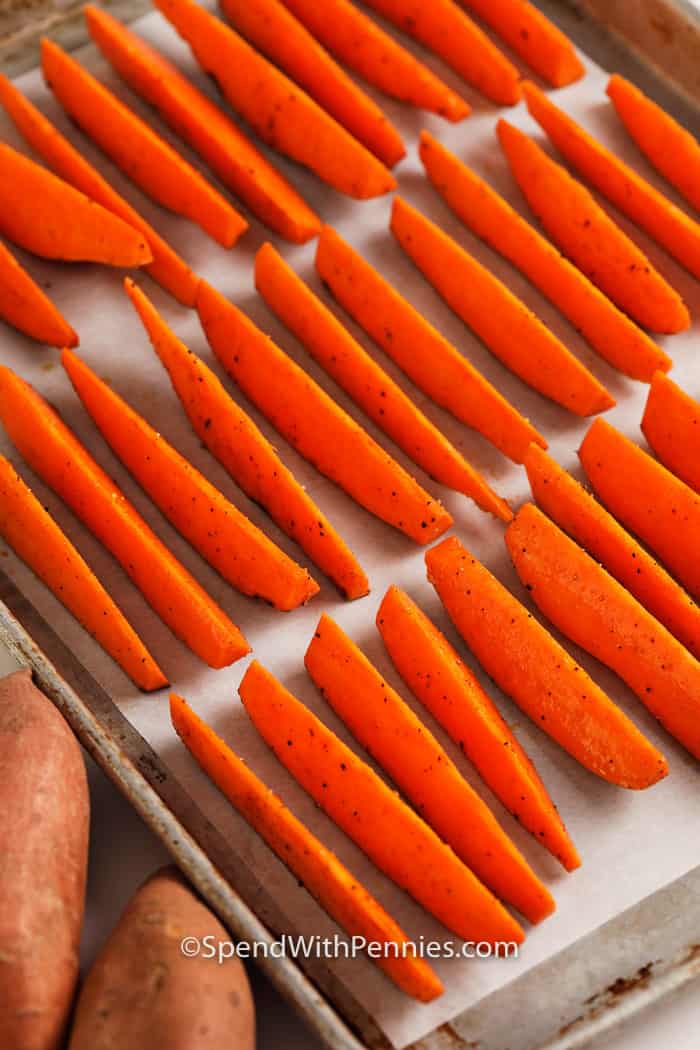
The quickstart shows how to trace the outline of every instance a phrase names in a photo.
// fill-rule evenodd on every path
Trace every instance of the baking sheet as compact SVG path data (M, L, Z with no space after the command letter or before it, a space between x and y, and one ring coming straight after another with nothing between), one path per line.
M337 960L331 967L372 1015L395 1047L404 1047L697 864L697 765L661 731L627 689L594 661L577 651L577 658L669 756L671 776L640 796L610 787L582 770L487 682L487 687L535 760L584 858L582 870L566 876L488 793L442 731L414 705L556 895L559 911L540 927L530 929L519 959L435 963L446 985L445 995L433 1005L413 1004L364 960ZM303 654L322 610L334 616L405 696L373 626L377 605L390 582L406 588L464 652L424 577L423 550L361 510L279 440L282 456L354 548L371 578L372 594L357 603L345 604L323 577L321 594L305 609L283 615L235 594L176 534L110 454L74 394L52 350L44 350L4 328L0 331L0 354L55 405L169 546L243 628L258 658L349 743L350 738L303 671ZM291 780L255 734L235 694L246 662L216 673L204 668L160 623L118 567L44 485L31 475L2 436L0 443L87 558L140 631L175 686L377 895L413 938L448 939L447 932L382 876ZM47 284L56 302L79 331L83 357L291 555L302 561L299 550L244 496L193 436L170 385L120 287L120 274L87 266L62 267L30 259L29 270ZM337 929L196 768L170 727L165 694L143 698L10 552L4 552L7 571L111 695L209 817L284 905L296 928L312 934L333 934ZM381 100L406 137L410 155L398 166L399 191L455 236L521 295L611 389L619 404L607 417L636 440L646 389L611 371L525 280L468 234L425 182L415 149L418 131L425 125L524 211L492 132L498 111L465 90L476 111L458 126ZM294 167L280 164L322 215L388 276L546 434L553 456L577 474L575 452L587 425L527 389L482 348L403 256L387 230L390 199L362 203L346 200ZM191 225L159 210L123 179L66 120L34 72L18 82L27 93L202 274L242 307L358 418L362 418L271 315L253 289L253 252L270 234L256 222L230 254L222 250ZM525 596L505 554L502 526L478 511L469 501L432 483L368 423L368 429L454 513L456 533L521 597ZM372 351L414 396L424 410L516 506L529 495L525 475L478 437L425 400L378 351ZM562 105L654 181L658 181L620 130L604 95L605 74L589 65L586 81L557 93ZM213 360L195 317L144 277L138 279L180 337L211 364ZM140 20L137 29L172 57L205 91L213 91L182 43L158 15ZM690 393L700 394L700 366L694 361L696 324L690 332L663 341L676 362L673 374ZM634 237L681 292L695 316L700 308L698 285L637 230ZM164 130L116 78L90 47L80 55L119 95ZM286 258L319 291L313 272L314 244L296 248L276 241ZM522 106L505 112L508 119L537 134ZM9 142L21 143L4 119L0 131ZM263 431L275 441L273 430L252 410Z

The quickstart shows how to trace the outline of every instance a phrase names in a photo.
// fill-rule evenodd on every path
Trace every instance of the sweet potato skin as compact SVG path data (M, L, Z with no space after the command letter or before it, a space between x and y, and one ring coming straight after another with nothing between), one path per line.
M165 1050L254 1050L255 1034L254 1010L248 981L241 960L232 957L220 966L216 958L188 957L181 950L182 939L211 937L214 943L231 940L226 930L172 868L156 872L134 895L87 976L78 1000L69 1050L134 1050L138 1047Z
M77 741L55 707L32 683L30 672L26 668L0 681L0 781L2 785L4 818L0 824L0 1046L13 1050L59 1050L78 975L78 951L84 909L89 823L89 797L84 762Z

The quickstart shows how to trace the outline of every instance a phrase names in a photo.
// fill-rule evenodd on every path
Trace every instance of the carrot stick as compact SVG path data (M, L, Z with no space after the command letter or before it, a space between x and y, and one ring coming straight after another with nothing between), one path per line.
M201 156L224 184L243 201L260 220L286 239L300 244L319 234L320 220L296 190L264 156L225 113L197 88L168 60L106 11L88 3L84 12L92 38L110 63L136 93L155 108L166 123Z
M506 543L515 568L537 606L560 631L619 675L660 723L696 757L700 758L700 663L616 580L532 504L524 504L506 531Z
M606 389L532 312L499 280L456 242L398 195L393 202L390 229L398 243L451 308L507 368L538 392L580 416L595 414L613 406L615 401Z
M669 378L659 372L653 378L649 392L641 425L642 430L649 444L662 463L678 477L698 493L700 493L700 404Z
M450 537L426 553L428 576L460 634L488 674L538 725L586 768L608 782L627 788L640 789L650 786L669 773L666 760L536 619L486 568L475 559L456 537Z
M236 809L335 922L348 933L385 946L385 953L370 957L407 994L423 1002L430 1002L442 994L443 985L430 966L410 949L410 943L402 929L333 853L287 808L283 802L213 730L192 709L183 698L172 692L170 698L171 721L179 737L200 766Z
M426 131L420 139L420 157L430 181L452 210L468 228L521 271L545 297L549 299L602 357L624 374L645 382L650 381L654 371L671 369L671 359L580 271L491 187Z
M225 369L247 397L293 447L323 474L342 488L361 506L421 544L430 542L451 526L452 518L437 500L432 497L387 453L300 367L255 326L249 318L203 280L199 291L197 309L209 344Z
M581 463L596 494L620 522L634 533L653 551L696 600L700 597L700 559L698 541L700 534L700 496L663 466L613 427L598 420L589 428L579 451Z
M524 935L519 925L474 875L407 804L379 778L376 773L256 661L252 661L241 682L238 693L254 725L288 771L328 815L383 872L458 936L470 940L522 942Z
M247 653L249 648L242 634L158 538L122 493L50 407L32 388L7 368L0 366L0 417L10 438L32 470L55 491L117 560L163 621L199 656L212 667L227 666Z
M73 545L8 461L0 455L0 536L32 570L87 631L118 664L140 689L148 692L162 688L169 683L128 621Z
M0 102L25 140L34 149L59 177L143 234L154 259L144 267L151 277L184 305L193 306L196 295L197 278L189 267L138 213L71 144L15 86L9 79L0 74ZM63 341L62 345L74 345Z
M696 138L663 109L649 98L636 86L618 74L614 74L608 82L607 93L627 131L651 163L696 209L700 210L700 144Z
M406 151L401 135L376 103L353 81L280 0L221 0L221 7L225 15L241 35L285 72L343 127L386 165L392 167L405 156Z
M512 513L506 502L495 494L484 479L420 410L394 381L354 338L268 242L259 249L255 263L256 287L273 311L304 345L314 359L365 412L410 458L436 480L473 498L478 506L505 521L511 521Z
M193 221L225 248L232 247L248 226L247 222L211 184L162 138L76 61L53 42L43 38L41 52L42 70L47 84L68 114L110 159L137 185L158 204Z
M155 0L156 5L190 47L202 68L215 78L222 92L232 107L269 146L308 168L324 181L341 192L355 198L364 199L381 195L395 188L395 179L382 163L354 138L301 89L254 49L233 30L193 0Z
M318 274L336 299L348 313L425 394L460 420L478 431L513 461L520 463L530 443L534 441L546 447L546 441L535 429L439 332L368 263L329 226L324 226L318 243L315 263Z
M0 143L0 233L31 253L49 259L96 262L119 267L140 266L151 261L151 253L141 234L111 213L42 167L5 144Z
M654 268L647 257L596 201L592 194L523 132L500 119L497 125L498 136L512 173L534 215L561 250L595 285L632 318L652 331L674 333L686 329L690 323L689 314L680 296Z
M622 212L659 243L667 252L696 277L700 278L700 225L686 214L619 158L589 134L533 84L524 83L523 91L529 111L546 132L549 138L570 163L601 193Z
M580 79L585 73L585 69L567 36L547 18L542 12L527 0L461 0L462 4L479 16L537 73L554 87L562 87Z
M336 623L324 613L305 655L305 667L323 696L356 739L389 776L424 819L486 886L500 898L515 907L531 922L538 923L552 913L555 907L553 898L502 829L489 809L467 782L431 732Z
M367 5L439 56L466 81L487 98L500 105L514 105L520 98L520 75L516 68L482 30L451 0L432 0L429 5L420 0L366 0Z
M288 611L306 602L319 590L318 586L305 569L298 565L270 540L191 464L70 350L62 353L62 363L83 404L112 450L172 524L229 583L243 594L261 597L278 609Z
M394 665L406 684L474 765L484 781L517 820L570 871L580 866L580 857L532 762L469 667L464 663L445 637L405 592L392 585L387 591L377 612L376 624Z
M155 351L168 372L173 386L198 437L249 497L264 508L279 527L296 542L350 600L368 594L369 587L366 575L347 545L296 479L252 420L229 395L215 374L175 336L146 297L133 282L126 279L125 288L148 334Z
M369 83L391 97L408 104L436 113L453 122L463 120L471 112L469 104L452 90L427 67L349 0L326 0L322 6L315 0L283 0L284 4L335 57Z
M36 340L55 347L76 346L78 342L77 335L45 293L23 268L4 244L0 241L0 316L19 331Z
M696 657L700 659L700 609L683 589L615 519L569 474L544 452L533 445L526 456L525 465L533 495L539 506L566 532L598 561L655 617Z

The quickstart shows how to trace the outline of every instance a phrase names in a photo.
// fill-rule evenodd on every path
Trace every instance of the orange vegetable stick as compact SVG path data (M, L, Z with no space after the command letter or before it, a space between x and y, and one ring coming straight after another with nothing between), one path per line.
M598 420L589 428L579 451L582 465L595 492L617 519L639 537L664 563L695 599L700 598L700 496L644 451L610 425Z
M183 698L172 692L170 698L171 721L179 737L200 766L236 809L336 923L348 933L386 946L386 952L373 960L404 992L421 1001L430 1002L442 994L443 985L428 963L410 950L410 943L402 929L333 853L287 808L283 802L213 730L192 709Z
M533 84L525 83L523 89L529 112L542 127L556 147L574 167L622 212L653 238L693 275L700 278L700 224L691 218L613 153L598 142Z
M343 127L390 168L407 154L400 134L381 109L345 72L284 5L280 0L221 0L222 10L241 35L285 72Z
M50 299L19 263L4 244L0 241L0 317L20 331L37 341L58 347L78 345L78 337Z
M23 137L59 177L143 234L154 258L144 267L150 276L184 305L193 306L196 296L197 278L189 267L138 213L71 144L16 87L9 79L0 74L0 102ZM60 345L75 345L65 342Z
M595 284L633 319L655 332L675 333L686 329L690 323L689 314L680 296L654 268L647 257L596 201L592 194L523 132L503 120L498 120L497 134L513 175L535 216L562 251Z
M105 10L88 4L84 12L91 36L107 59L134 91L155 108L166 123L201 156L224 184L242 200L261 221L287 240L302 243L317 235L320 228L320 220L295 189L240 130L232 120L163 56Z
M544 452L533 445L526 456L525 465L533 495L539 506L567 533L584 548L684 645L700 659L700 609L683 589L617 521L569 474Z
M586 768L607 781L626 788L644 789L668 774L667 761L552 636L514 596L454 537L450 537L426 552L428 576L460 634L488 674L538 725Z
M268 145L308 168L334 188L352 197L364 199L381 195L395 188L395 179L382 163L342 127L311 98L229 27L193 0L154 0L156 5L190 47L202 68L215 78L222 92L232 107Z
M432 497L387 453L299 366L254 325L252 321L206 282L201 281L197 307L208 342L223 366L247 397L293 447L322 473L346 491L358 504L421 544L428 543L450 527L453 519L437 500Z
M282 258L269 242L259 249L255 262L256 287L273 311L297 337L313 357L385 433L414 461L436 480L473 498L478 506L505 521L511 521L512 513L506 502L495 494L484 479L420 410L386 372L373 359Z
M306 669L326 700L358 741L391 778L424 819L486 886L500 898L515 907L531 922L538 923L554 911L555 901L502 829L489 809L467 782L431 732L336 623L324 613L305 655Z
M544 324L502 282L443 231L398 195L393 202L390 229L398 243L451 308L507 368L538 392L580 416L586 416L607 410L616 403L606 389Z
M70 350L62 353L62 363L83 404L110 447L172 524L231 585L245 595L261 597L278 609L288 611L308 601L319 589L307 571L293 561L267 537L194 467Z
M123 614L70 541L8 461L0 455L0 535L102 647L112 657L139 688L145 691L157 690L167 685L167 680L149 652Z
M28 251L43 258L70 261L87 261L122 267L140 266L151 261L151 253L141 234L111 213L42 167L4 143L0 143L0 233Z
M469 940L522 942L524 935L519 925L455 854L395 792L389 789L379 776L259 663L253 660L242 680L238 692L252 722L285 767L326 813L346 833L382 871L457 935Z
M349 599L363 597L369 589L366 575L347 545L279 457L274 449L252 420L229 395L215 374L175 336L140 289L127 278L125 288L147 332L155 350L169 374L172 384L197 435L249 497L264 508L284 532L296 541L322 571L326 573Z
M627 131L651 163L696 209L700 210L700 144L696 138L663 109L649 98L636 86L618 74L613 74L608 82L607 93Z
M420 0L366 0L367 5L439 56L466 81L487 98L500 105L514 105L520 98L520 75L516 68L482 30L451 0L432 0L429 5Z
M578 57L569 38L537 8L527 0L460 0L463 4L481 18L537 73L554 87L562 87L580 79L585 73L585 68Z
M689 486L700 494L700 404L669 378L659 372L653 378L649 392L641 425L642 430L649 444L664 465Z
M506 531L506 543L515 568L536 604L554 625L568 637L617 673L661 724L696 757L700 758L700 663L623 587L533 504L524 504Z
M10 438L32 470L55 491L118 561L163 621L199 656L212 667L225 667L250 651L243 635L157 537L118 488L51 408L32 388L7 368L0 366L0 418Z
M76 61L53 42L43 38L41 48L42 71L47 84L68 114L111 160L137 185L158 204L193 221L225 248L232 247L248 226L247 222L210 183L162 138Z
M470 113L470 106L412 54L349 0L326 0L322 6L315 0L283 0L285 5L332 54L366 81L391 97L420 108L435 112L453 122L460 121Z
M387 591L377 612L376 623L392 662L408 687L446 731L474 765L484 781L517 820L570 871L580 866L580 858L552 801L533 764L488 695L445 637L406 593L392 585Z
M672 360L605 295L502 197L425 130L420 139L420 157L430 181L456 215L479 237L516 267L556 306L597 352L622 373L648 383L655 370L670 370Z
M329 226L323 226L314 263L321 278L343 308L392 359L424 393L460 420L478 431L513 461L520 463L530 443L534 441L546 446L546 441L524 417L404 298L368 263Z

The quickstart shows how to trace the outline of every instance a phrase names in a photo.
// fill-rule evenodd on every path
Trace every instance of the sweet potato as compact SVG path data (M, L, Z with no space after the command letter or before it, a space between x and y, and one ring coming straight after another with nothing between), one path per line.
M616 403L609 392L528 307L497 278L454 240L401 197L395 196L389 228L401 247L451 308L505 366L535 390L578 415L586 416L607 410Z
M302 243L317 235L320 229L320 220L296 190L241 131L228 115L193 84L167 59L105 10L88 3L84 11L90 34L104 55L135 92L155 108L169 126L199 154L225 185L242 200L261 221L287 240Z
M54 304L24 269L4 244L0 241L0 317L18 330L33 339L55 347L77 346L78 337Z
M523 86L523 92L529 111L570 164L578 171L606 198L657 242L696 278L700 278L700 224L684 212L611 151L596 140L533 84L526 82Z
M608 82L607 93L626 129L653 166L676 188L696 210L700 210L700 144L696 138L663 109L633 84L618 74L613 74Z
M555 905L552 896L502 829L488 807L471 787L431 732L335 621L323 613L305 656L305 666L322 695L358 741L389 776L424 819L486 886L505 902L513 906L531 922L538 923L553 912Z
M296 563L242 513L203 475L71 351L65 350L62 355L62 364L86 409L112 450L172 524L230 584L243 594L262 598L278 609L286 611L296 608L318 593L318 585L304 568Z
M154 0L157 7L189 45L202 68L214 77L231 106L269 146L308 168L337 190L359 200L382 195L395 188L396 182L388 169L302 90L230 28L194 0Z
M232 804L332 918L352 936L359 936L386 946L386 952L373 960L406 993L421 1001L430 1002L443 992L442 984L428 964L408 949L408 940L401 928L343 864L285 805L226 743L177 694L170 694L171 720L176 731L197 762Z
M329 51L345 65L382 92L405 103L434 112L453 122L462 121L470 112L470 106L412 54L349 0L325 0L322 6L315 0L283 0L284 4Z
M550 300L598 353L614 367L629 377L649 383L655 370L670 370L671 358L605 295L548 240L487 183L425 130L421 135L419 153L428 178L452 210L476 235L520 270L544 296Z
M317 272L339 303L367 333L431 399L452 413L456 418L477 430L513 461L520 463L531 441L547 446L546 441L537 431L471 364L454 346L450 343L356 251L329 226L324 226L318 243L315 263Z
M140 639L118 607L70 541L18 474L8 460L0 455L0 535L46 585L57 598L112 657L142 690L151 691L167 685L167 680Z
M322 571L328 575L348 599L356 599L368 593L369 586L367 577L351 551L329 521L282 461L274 448L251 419L230 396L216 375L174 335L142 292L127 277L125 288L148 334L154 349L168 372L174 388L193 427L203 443L219 461L247 495L266 510L278 526L297 542Z
M579 457L594 491L615 517L641 539L660 559L696 600L700 599L700 496L646 452L600 418L591 425L579 450Z
M534 505L528 502L521 507L506 533L506 543L516 570L536 605L561 632L618 674L666 730L688 749L696 758L700 758L700 663L620 584Z
M453 932L466 940L523 942L524 934L518 923L418 815L363 761L259 663L253 660L240 683L239 693L250 719L281 762L333 821L350 836L380 869Z
M689 313L681 297L652 265L648 258L597 202L592 194L526 134L504 120L498 120L497 133L512 173L535 216L562 251L594 283L634 320L655 332L674 333L687 329L690 323Z
M68 1050L133 1050L143 1046L157 1050L255 1050L255 1016L252 995L242 960L230 956L221 965L216 957L207 956L207 952L232 938L216 918L173 869L164 868L152 875L133 896L88 973L79 996ZM181 946L184 938L196 939L201 947L198 956L187 957Z
M687 393L663 373L659 372L653 378L649 392L641 425L642 430L651 448L666 467L698 493L700 493L700 403Z
M559 743L580 764L603 779L626 788L640 789L649 787L668 774L668 762L527 609L454 537L450 537L425 553L428 576L460 634L488 674L525 711L541 729Z
M408 687L446 731L476 768L483 780L518 821L570 871L580 866L580 858L553 803L532 762L469 667L464 663L447 639L407 594L394 585L387 590L377 612L376 623L392 662Z
M243 313L203 280L200 285L197 307L208 342L225 369L246 395L286 439L323 474L342 488L359 504L418 543L427 543L447 530L452 523L451 515L431 496L290 358Z
M142 234L115 215L44 168L5 144L0 142L0 233L28 251L43 258L70 261L86 261L121 267L142 266L152 261L152 254Z
M226 17L246 39L293 79L327 112L389 168L394 166L405 156L406 150L400 134L381 109L344 71L305 27L285 6L282 0L221 0L221 7Z
M421 0L366 0L369 6L440 57L479 92L499 105L513 105L520 99L520 77L517 69L504 54L476 24L451 0L432 0L428 5Z
M0 681L0 777L4 801L0 835L0 1043L5 1050L60 1050L78 976L79 950L84 907L88 852L89 796L84 762L78 743L56 708L32 683L30 672L24 669Z
M219 192L169 144L74 59L54 43L44 37L41 49L42 70L47 84L68 114L116 165L151 198L164 207L191 220L222 246L231 248L248 227L248 223Z
M282 258L268 242L259 249L255 262L255 286L270 307L302 343L314 359L390 438L415 462L436 480L471 497L478 506L505 521L513 518L508 504L493 491L482 476L430 421L402 389L368 353Z
M192 307L196 294L197 278L190 268L139 214L107 181L58 130L19 90L9 79L0 74L0 102L25 140L43 159L59 177L143 234L151 251L152 261L144 266L147 273L181 303ZM61 346L76 345L63 340Z

